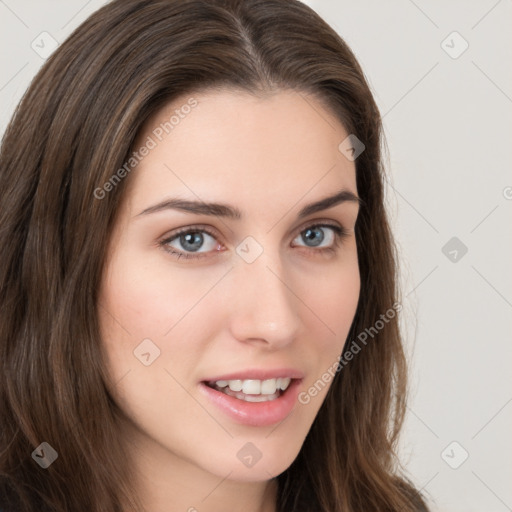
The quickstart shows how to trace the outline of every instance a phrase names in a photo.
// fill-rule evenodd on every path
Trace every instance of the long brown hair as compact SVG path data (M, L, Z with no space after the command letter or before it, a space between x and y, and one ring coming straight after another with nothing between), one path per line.
M118 429L123 414L108 391L108 373L104 363L97 316L97 300L107 244L128 177L118 182L100 201L97 191L122 167L145 120L173 98L210 88L232 88L258 94L287 88L313 95L333 112L348 131L364 142L365 150L356 160L357 189L362 200L356 231L361 281L360 299L347 344L371 326L399 300L395 251L384 208L381 118L361 68L348 46L313 10L297 0L113 0L86 20L48 59L25 94L3 138L0 157L0 365L0 506L7 512L76 511L105 512L143 509L131 490L131 474ZM296 460L279 478L278 508L279 512L372 512L425 510L422 499L402 473L394 451L404 412L406 367L396 315L337 375ZM58 459L45 470L37 465L30 454L44 441L58 452Z

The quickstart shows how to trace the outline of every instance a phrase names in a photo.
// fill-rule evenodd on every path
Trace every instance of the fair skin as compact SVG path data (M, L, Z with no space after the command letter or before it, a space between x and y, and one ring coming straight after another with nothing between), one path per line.
M99 299L99 321L113 385L111 392L130 420L123 434L138 476L137 489L148 512L188 511L219 512L242 510L249 512L275 512L276 476L286 470L296 457L331 384L325 386L306 406L295 399L292 409L282 421L264 425L247 424L228 415L204 393L205 379L250 370L294 369L298 372L296 393L306 391L331 367L341 352L357 307L360 283L354 228L359 208L357 201L347 200L300 218L298 214L305 206L345 190L357 196L355 166L337 148L348 134L337 119L312 97L285 90L261 98L228 90L188 95L165 107L147 121L135 147L141 146L153 130L193 95L199 104L145 156L133 172L115 223ZM224 203L241 210L241 219L186 212L168 208L140 213L172 197L196 201ZM161 352L147 367L133 353L144 339L150 339ZM246 464L238 452L243 448L262 457L254 464ZM347 233L336 246L336 232L325 223L343 228ZM179 228L190 228L189 245L184 236L172 238ZM202 253L200 258L175 257L163 248L191 255ZM242 257L244 253L258 256L250 263ZM145 352L154 353L153 345L146 345ZM241 243L250 236L252 245ZM307 227L325 225L308 232Z

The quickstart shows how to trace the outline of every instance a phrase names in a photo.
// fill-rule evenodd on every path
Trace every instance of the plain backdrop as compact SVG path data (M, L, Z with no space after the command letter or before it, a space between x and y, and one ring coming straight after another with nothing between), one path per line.
M406 344L411 362L411 389L408 413L401 443L401 457L415 484L427 494L433 511L466 512L502 512L512 509L512 388L511 384L512 270L512 0L447 1L405 0L380 1L308 0L309 4L344 38L359 59L382 113L389 152L387 199L400 251ZM43 53L65 39L88 15L106 3L102 0L0 0L1 40L0 97L2 105L0 123L2 134L19 99L44 61Z

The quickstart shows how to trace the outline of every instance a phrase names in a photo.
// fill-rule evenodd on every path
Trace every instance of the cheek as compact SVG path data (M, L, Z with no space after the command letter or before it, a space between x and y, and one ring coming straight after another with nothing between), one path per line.
M322 277L318 277L316 285L317 293L313 293L312 282L308 280L310 290L308 294L307 306L314 314L314 318L306 313L311 319L308 330L316 342L309 346L310 351L305 359L311 361L313 371L305 383L305 387L307 395L306 401L299 403L304 404L309 403L309 414L314 415L320 406L332 383L338 360L343 350L356 312L359 299L361 283L357 258L346 259L345 264L335 267L331 273L324 273Z
M321 337L325 348L341 349L350 328L356 311L359 298L361 285L357 257L353 256L338 266L333 265L332 271L318 274L315 280L309 278L304 281L303 296L307 298L307 306L321 322L325 336Z
M205 280L195 274L193 279L182 269L172 270L163 258L154 258L153 261L143 255L130 257L120 257L113 261L107 274L101 296L101 305L118 320L120 325L136 337L145 336L163 337L179 319L184 317L199 300L213 281L211 276Z
M143 254L132 252L129 259L121 250L119 255L112 260L104 280L100 295L98 309L102 338L114 376L118 378L129 369L138 368L140 362L135 359L139 347L148 347L156 353L160 352L152 367L181 367L185 359L193 359L201 348L199 335L204 325L210 325L218 314L215 303L204 299L223 275L226 270L197 270L192 274L184 269L170 268L164 258L156 258L152 260ZM191 338L199 341L193 344L189 343ZM154 343L154 347L145 340L149 339ZM209 309L203 306L207 303L211 305Z

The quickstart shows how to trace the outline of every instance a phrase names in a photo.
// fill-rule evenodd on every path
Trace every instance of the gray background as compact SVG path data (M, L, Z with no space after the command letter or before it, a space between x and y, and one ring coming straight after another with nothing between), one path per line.
M364 1L307 0L309 4L333 26L353 50L362 65L383 116L389 152L388 204L401 253L404 320L407 347L411 360L411 392L408 413L401 444L401 457L415 484L430 496L432 511L469 512L501 512L512 509L512 388L511 384L512 242L511 216L512 210L512 66L512 0L446 1L395 0L386 2ZM44 60L40 55L51 49L51 37L60 42L90 14L106 2L102 0L0 0L1 37L2 43L0 93L2 107L0 123L2 133L19 99Z

